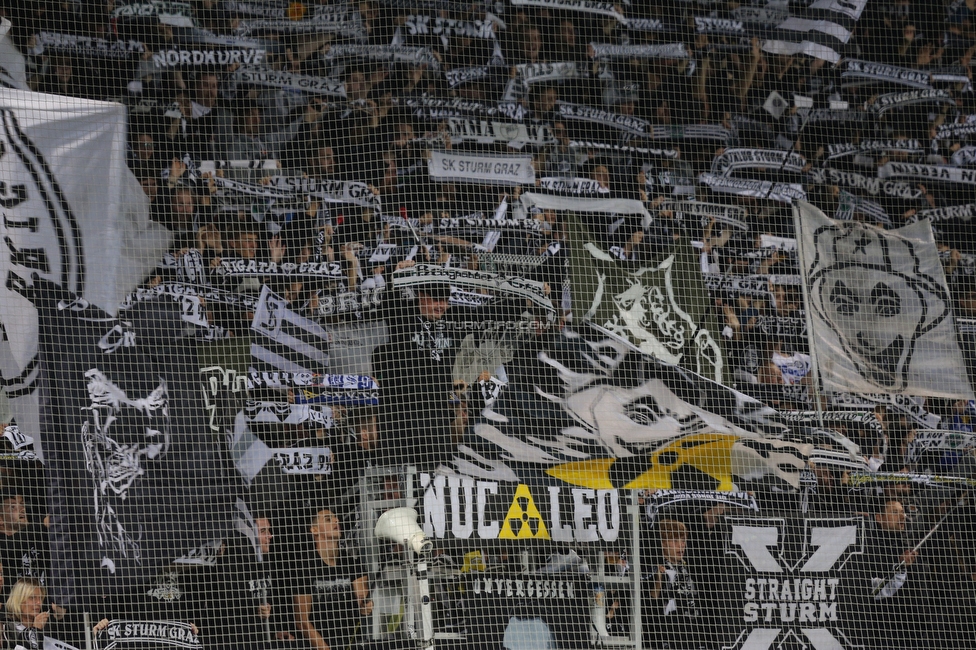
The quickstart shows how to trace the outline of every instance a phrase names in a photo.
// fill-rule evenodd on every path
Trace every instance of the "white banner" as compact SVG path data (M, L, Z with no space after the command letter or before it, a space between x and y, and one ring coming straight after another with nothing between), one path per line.
M535 184L535 171L531 164L532 160L531 156L511 156L479 155L438 151L431 151L428 166L430 177L436 181L456 181L506 185Z
M6 244L0 253L0 320L6 333L0 346L0 369L6 382L14 416L25 433L39 440L34 386L38 337L37 313L32 303L16 289L29 283L34 273L114 315L124 297L144 279L167 250L171 235L165 228L148 220L149 203L126 163L125 108L120 105L3 88L0 92L0 187L5 195L0 233Z
M813 341L825 390L864 393L878 392L969 399L974 397L967 378L963 357L956 340L948 289L929 221L923 220L896 230L885 230L858 222L834 222L813 206L802 201L796 208L800 229L798 237L800 265L808 285Z

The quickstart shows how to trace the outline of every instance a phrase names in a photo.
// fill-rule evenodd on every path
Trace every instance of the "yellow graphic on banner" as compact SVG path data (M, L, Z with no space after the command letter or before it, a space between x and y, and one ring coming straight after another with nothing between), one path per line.
M516 490L514 498L506 516L504 524L498 536L499 539L540 539L549 540L550 536L532 495L527 485L520 484Z
M731 491L733 486L731 450L738 436L714 433L704 433L685 436L656 450L645 457L626 459L603 458L571 462L549 468L546 473L569 484L592 489L672 489L671 474L684 467L689 466L707 475L719 483L714 489L721 491Z

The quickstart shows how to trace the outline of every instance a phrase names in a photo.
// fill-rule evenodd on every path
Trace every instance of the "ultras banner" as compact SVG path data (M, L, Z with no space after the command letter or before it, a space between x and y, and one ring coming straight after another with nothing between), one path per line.
M796 208L799 227L798 241L801 267L809 290L813 340L824 385L827 390L872 393L883 392L973 399L954 329L949 293L930 224L926 219L896 230L886 230L856 222L834 222L812 205L802 202Z
M5 280L0 287L0 317L4 330L0 363L14 415L23 431L38 441L37 406L32 383L36 374L37 316L34 306L17 291L35 275L55 283L114 316L122 299L144 278L167 249L171 237L166 228L148 221L149 203L126 163L125 109L122 105L61 97L4 88L0 90L0 187L4 188L4 216L0 228L5 243L0 254L0 273Z

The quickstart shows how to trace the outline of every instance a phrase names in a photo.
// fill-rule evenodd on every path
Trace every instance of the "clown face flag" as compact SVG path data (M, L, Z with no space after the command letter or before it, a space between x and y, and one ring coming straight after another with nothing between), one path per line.
M676 247L670 256L651 264L622 261L611 255L576 217L570 223L573 313L632 344L642 352L670 365L679 365L720 383L723 379L724 358L714 317L706 307L708 302L701 276L687 241Z
M825 389L835 391L897 394L972 399L973 395L955 333L948 289L929 222L922 221L891 231L860 223L832 221L809 203L801 202L797 207L800 260L809 291L812 339Z

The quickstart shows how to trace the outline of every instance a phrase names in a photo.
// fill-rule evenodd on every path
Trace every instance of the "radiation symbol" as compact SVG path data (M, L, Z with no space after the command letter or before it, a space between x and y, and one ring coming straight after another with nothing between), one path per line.
M549 540L550 536L539 511L529 490L528 486L520 484L517 489L511 505L506 516L504 524L498 538L503 539L542 539Z

